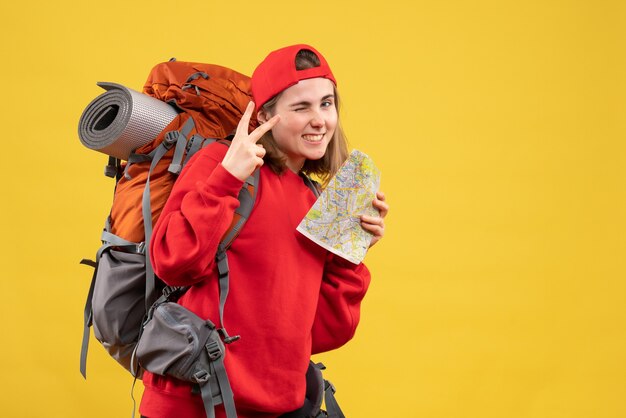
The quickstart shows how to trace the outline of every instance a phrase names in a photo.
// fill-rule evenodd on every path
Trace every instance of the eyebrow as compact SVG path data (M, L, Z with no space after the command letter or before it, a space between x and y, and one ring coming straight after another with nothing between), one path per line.
M311 105L311 102L307 101L303 101L295 103L289 105L289 107L307 106ZM333 94L329 94L324 96L321 98L321 101L328 100L326 99L333 98L334 100L335 95Z

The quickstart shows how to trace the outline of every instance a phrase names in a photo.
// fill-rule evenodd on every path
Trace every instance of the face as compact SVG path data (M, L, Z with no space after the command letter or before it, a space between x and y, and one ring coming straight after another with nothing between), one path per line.
M279 149L286 158L287 167L298 173L306 160L316 160L323 157L337 125L338 114L335 103L334 86L330 80L323 78L303 79L297 84L283 91L276 103L274 113L280 115L280 121L272 128L272 134ZM273 115L266 115L262 110L259 114L259 120L264 121Z

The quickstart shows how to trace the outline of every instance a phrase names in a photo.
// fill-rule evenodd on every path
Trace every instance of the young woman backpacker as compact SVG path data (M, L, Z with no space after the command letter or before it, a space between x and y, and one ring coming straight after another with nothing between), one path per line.
M249 104L229 148L217 142L198 152L182 172L154 229L151 245L151 257L156 274L170 286L193 286L177 301L203 319L208 318L219 326L226 326L230 334L241 335L241 339L227 346L225 362L239 418L274 418L302 407L305 394L305 375L311 355L340 347L352 338L360 318L360 304L370 283L370 273L364 264L355 265L327 251L295 230L316 199L301 174L314 174L325 183L333 176L347 157L347 145L339 120L336 81L325 59L310 45L294 45L270 53L252 74L252 90L255 103ZM140 408L142 416L153 418L202 418L206 416L201 397L192 390L192 384L146 372L143 378L145 388ZM219 287L215 257L220 238L229 227L238 203L237 197L243 183L260 166L260 178L254 210L229 250L230 288L224 312L224 324L219 324ZM381 239L384 233L384 217L389 209L380 191L372 203L379 211L380 217L361 216L361 226L373 235L372 244ZM254 110L260 127L249 133L249 125ZM225 416L220 404L216 410L217 418Z

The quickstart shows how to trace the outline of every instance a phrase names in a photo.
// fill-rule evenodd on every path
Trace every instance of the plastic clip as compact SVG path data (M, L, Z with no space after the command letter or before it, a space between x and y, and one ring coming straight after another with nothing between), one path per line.
M162 144L163 143L165 147L169 149L170 148L176 143L178 139L179 133L178 131L170 131L165 134Z
M216 259L218 268L219 277L223 277L229 274L229 266L226 254L226 251L219 249L216 255Z
M210 360L214 361L221 357L222 355L222 351L216 341L211 341L205 345L206 350Z
M109 155L108 163L105 167L105 168L104 172L105 176L112 178L119 178L120 170L120 162L117 158L110 156Z
M196 372L195 372L193 376L195 380L198 384L202 384L207 382L209 379L211 375L205 370L200 370Z
M167 299L177 290L177 287L170 286L166 286L162 291L163 296Z
M240 339L242 337L239 335L231 336L230 337L225 329L226 328L220 328L216 331L221 335L222 339L225 344L230 344Z

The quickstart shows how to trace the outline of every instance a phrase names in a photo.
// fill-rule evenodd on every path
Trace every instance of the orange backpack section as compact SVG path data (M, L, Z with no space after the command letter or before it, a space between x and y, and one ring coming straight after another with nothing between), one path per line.
M251 98L249 77L224 67L208 64L169 61L155 66L150 73L144 87L143 92L160 100L166 101L182 112L159 134L155 140L137 149L126 164L122 166L125 172L117 184L110 215L110 232L128 241L139 243L145 240L143 217L141 201L148 176L150 176L150 206L153 226L158 218L170 193L180 168L180 162L171 168L177 145L173 144L150 173L151 160L143 160L138 157L152 153L161 145L168 135L182 131L189 118L193 119L193 128L186 135L187 141L191 140L194 134L211 141L224 138L235 130ZM183 154L183 161L187 160L190 153L198 150L204 144L194 146L191 150L189 142ZM256 118L250 122L252 127L257 125Z
M206 138L224 138L235 130L248 104L252 99L249 77L226 67L210 64L171 61L154 66L143 88L144 93L163 101L167 102L182 110L191 114L194 119L198 133ZM257 126L256 118L251 118L251 126Z
M110 232L128 241L139 243L144 241L144 227L142 207L142 199L149 172L151 160L138 162L127 163L121 167L126 171L117 183L109 220ZM152 219L152 224L154 225L163 208L175 181L176 176L168 171L173 155L172 149L166 153L150 174L150 195ZM189 119L189 115L179 114L168 126L165 130L160 133L156 140L138 149L136 153L148 154L162 143L167 132L179 129L183 119Z

